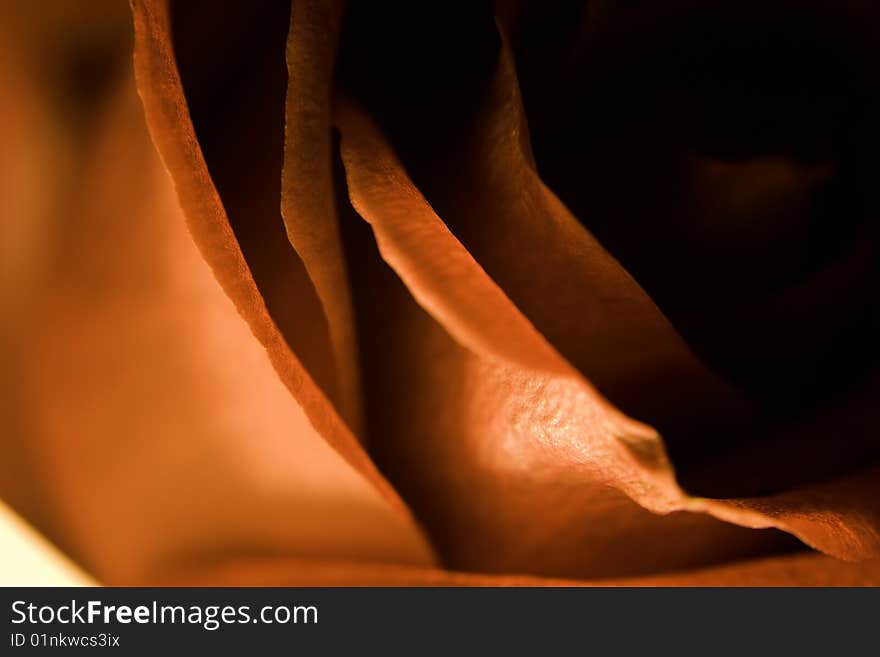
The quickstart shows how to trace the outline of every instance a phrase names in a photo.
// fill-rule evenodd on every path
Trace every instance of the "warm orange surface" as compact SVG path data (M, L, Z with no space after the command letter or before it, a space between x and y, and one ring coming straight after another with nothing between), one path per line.
M133 0L134 54L78 115L45 74L64 54L40 59L38 41L9 38L15 57L0 65L0 121L13 137L0 159L5 267L2 273L4 392L0 495L101 583L232 585L879 585L880 572L880 469L869 467L759 497L712 499L687 494L678 483L666 445L658 431L620 408L652 409L685 397L708 437L731 418L753 414L751 403L700 362L645 291L543 182L533 159L513 54L503 36L497 67L449 173L448 218L430 200L364 102L333 86L342 8L337 2L294 2L287 45L283 168L266 174L250 161L220 162L206 158L175 55L168 1ZM269 292L252 275L255 259L272 257L239 242L216 167L241 168L239 195L255 174L280 177L281 196L257 201L245 222L282 221L287 240L275 245L293 262ZM230 121L221 134L274 127ZM107 38L77 24L70 41ZM109 17L107 30L131 33L130 20Z

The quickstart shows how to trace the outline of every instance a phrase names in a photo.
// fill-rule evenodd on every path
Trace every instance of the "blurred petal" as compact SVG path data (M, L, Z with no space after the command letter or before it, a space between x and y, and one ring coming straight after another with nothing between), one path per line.
M290 15L286 120L281 75L284 24L273 25L272 64L254 76L253 97L240 92L252 69L211 62L215 47L176 49L167 1L134 1L137 76L152 135L176 187L176 198L145 137L130 89L95 107L71 148L74 170L46 168L47 179L78 181L76 190L55 183L44 208L17 197L20 189L43 192L39 147L23 162L30 178L2 202L26 209L49 227L43 232L11 224L2 228L40 258L13 258L2 276L4 298L14 318L1 346L24 383L8 415L15 434L5 445L4 495L96 574L110 582L149 582L216 557L217 563L288 563L332 580L445 581L438 571L347 565L349 558L428 564L433 560L407 508L358 442L369 435L371 454L423 520L445 563L457 569L591 578L689 569L790 547L791 540L776 531L755 532L735 526L784 529L820 550L851 560L880 555L878 471L762 499L718 501L689 496L679 487L659 432L629 416L666 428L685 425L697 441L740 429L755 409L701 365L643 290L541 182L534 168L512 63L507 49L459 161L435 160L446 176L416 175L398 160L389 137L353 102L337 115L351 203L371 225L387 269L363 226L350 225L350 207L335 207L329 105L339 7L335 4L299 3ZM869 581L876 571L806 555L778 562L777 581ZM43 99L24 97L18 107L35 106L36 116L0 106L51 152ZM354 323L362 333L367 421L362 432ZM769 578L774 565L706 574L733 582ZM191 32L215 27L200 4L181 5ZM274 567L255 566L246 576L279 577ZM343 248L350 263L356 313L352 313ZM235 111L205 127L219 105ZM207 69L214 77L203 86L189 77ZM179 200L196 245L183 228ZM232 59L250 48L226 48Z
M854 564L815 554L802 554L741 562L709 568L636 578L608 579L589 581L541 578L518 575L492 575L436 570L395 565L324 561L286 560L223 564L198 572L188 573L177 579L168 580L168 584L197 585L262 586L474 586L504 587L513 586L693 586L699 587L714 586L749 587L758 586L789 587L829 587L880 586L880 560Z
M25 169L0 169L23 177L16 189L34 203L22 203L28 213L3 215L4 235L14 235L29 257L3 284L3 307L12 319L2 334L4 351L14 355L4 373L4 386L16 391L16 417L4 439L0 494L103 584L150 583L166 573L207 559L301 555L431 564L431 553L403 504L370 466L359 470L329 446L319 429L361 449L274 330L229 235L200 214L188 221L214 264L213 271L194 243L166 170L156 155L128 67L93 99L79 122L59 100L39 93L40 76L2 77L3 99L13 97L40 110L20 117L11 127L29 130L35 144L49 141L46 150L23 147ZM187 207L220 213L210 180L200 189L187 174L178 185ZM147 104L151 109L180 107L155 95ZM192 176L204 176L204 167L192 166ZM243 306L237 309L222 283ZM52 159L64 154L64 167Z

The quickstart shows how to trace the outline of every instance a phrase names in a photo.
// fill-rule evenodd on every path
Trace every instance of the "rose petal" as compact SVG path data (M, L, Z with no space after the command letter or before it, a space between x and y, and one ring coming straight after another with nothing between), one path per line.
M371 452L425 523L446 564L455 568L502 572L526 572L577 577L633 574L714 562L766 549L780 541L774 534L745 532L701 515L679 514L664 518L645 511L614 488L621 489L647 507L662 513L685 508L691 503L676 486L661 443L653 430L624 417L604 401L531 325L455 239L414 188L373 124L350 104L342 107L337 120L342 134L342 154L353 205L372 225L383 257L407 286L408 292L376 261L371 242L349 237L356 294L360 306L368 396L373 425Z
M396 425L384 436L390 443L377 458L425 518L446 557L460 567L499 568L487 554L495 555L507 569L579 575L616 568L640 568L639 555L627 554L626 566L601 553L600 529L591 526L592 536L577 539L578 529L614 505L619 538L629 520L622 504L596 492L608 483L657 513L678 510L704 511L748 527L783 527L815 547L844 558L867 559L878 555L876 506L865 493L877 487L872 474L820 494L806 491L767 500L727 502L690 498L677 485L660 439L653 431L625 419L613 409L553 350L447 228L415 188L374 124L349 104L338 118L343 137L343 154L353 205L373 226L381 252L416 300L468 352L443 344L446 337L415 312L394 308L404 326L397 345L411 371L396 374L411 379L406 385L430 401L406 400L411 405L445 409L454 419L445 418L415 447L408 446ZM521 131L499 122L496 130L479 132L503 144L481 163L492 172L475 179L490 188L479 207L484 218L519 214L523 228L495 233L521 238L515 268L496 260L496 271L522 270L519 254L530 257L526 246L544 239L533 229L559 219L564 227L573 225L562 206L541 185L520 146ZM618 273L605 280L591 268L615 265L594 246L576 273L573 257L566 277L559 274L559 260L540 250L562 289L577 273L581 282L579 303L591 303L600 328L597 344L609 349L601 338L621 322L626 336L628 319L636 317L630 333L635 339L652 317L635 311L615 314L623 302L645 305L636 288ZM652 373L664 393L671 371L664 366L688 361L678 354ZM537 556L551 544L562 545L559 533L575 543L559 550L570 558ZM398 409L410 430L426 419L418 410ZM547 284L542 296L530 291L532 301L555 300L564 295ZM585 354L601 364L606 352L586 342ZM680 377L696 380L705 375L687 365ZM572 232L549 253L565 252L564 244L578 241ZM653 563L686 558L670 549ZM513 79L503 58L500 79ZM638 518L629 540L645 529ZM482 197L468 186L462 199ZM544 276L538 266L525 270ZM462 545L458 536L467 536L470 544ZM437 369L428 376L418 368Z
M286 82L284 55L290 8L283 3L228 3L223 6L194 0L187 2L167 2L167 35L192 131L233 234L273 322L313 380L336 405L341 408L339 371L330 337L327 319L313 284L301 258L288 244L280 209L284 132L284 98Z
M166 572L208 559L288 555L366 558L430 565L431 553L405 507L360 451L360 447L276 333L230 236L214 193L201 162L184 139L168 158L179 166L187 154L198 161L178 182L186 207L200 211L189 221L212 259L213 271L193 242L169 178L150 139L129 70L121 66L122 75L93 100L80 118L35 84L53 85L27 68L22 76L0 78L4 98L39 110L25 115L0 111L12 128L27 129L35 144L46 141L55 148L24 150L26 168L7 167L18 153L2 157L3 180L18 189L28 214L3 214L4 234L19 238L8 248L27 254L13 279L3 278L3 315L13 318L3 330L2 350L16 356L4 370L3 387L15 390L16 424L6 424L0 473L2 495L103 583L153 582ZM162 92L164 82L148 102L161 128L180 106ZM349 446L366 467L359 471L328 446L319 428ZM143 78L168 59L145 52L147 37L142 30L139 57ZM218 278L242 305L237 309ZM254 337L261 334L269 350Z
M288 83L286 105L285 137L281 208L290 241L302 260L323 306L334 351L340 385L340 411L356 434L360 434L360 395L356 340L346 265L342 251L335 205L331 135L331 106L333 73L339 28L343 9L342 1L292 3L290 29L287 45Z
M299 360L300 354L291 351L267 310L264 300L253 279L210 176L190 119L171 43L168 3L163 0L145 0L132 3L135 22L135 70L151 133L175 184L189 227L200 250L223 288L233 301L265 348L281 379L291 392L319 433L394 505L404 512L405 506L373 465L350 430L341 420L333 406L315 385ZM296 314L300 298L288 298L283 301Z
M689 571L636 578L596 580L590 581L541 578L513 575L488 575L380 564L325 561L286 560L225 563L197 572L189 572L168 580L169 584L193 586L208 585L251 586L479 586L499 587L520 586L719 586L742 587L768 586L777 587L825 587L880 586L880 560L853 564L816 554L798 554L736 563Z
M762 494L841 475L877 460L876 420L857 424L851 414L840 414L838 427L826 427L805 438L803 429L813 424L812 416L877 368L876 330L877 196L872 187L878 143L874 119L880 70L876 65L876 5L817 2L675 2L662 3L593 2L569 7L517 1L511 38L542 178L596 237L628 268L670 317L691 346L719 372L760 400L763 408L753 425L696 427L687 441L687 426L670 428L641 412L635 416L659 428L685 485L706 495L730 497ZM424 186L425 195L451 227L456 221ZM801 425L796 433L783 425L796 415ZM751 464L735 455L745 448L752 454ZM786 32L788 39L766 36Z

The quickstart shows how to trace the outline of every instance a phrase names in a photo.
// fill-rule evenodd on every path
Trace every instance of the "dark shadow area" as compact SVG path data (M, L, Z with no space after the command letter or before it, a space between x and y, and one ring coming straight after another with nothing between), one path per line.
M300 258L288 241L280 211L284 132L284 109L287 80L285 49L290 17L290 0L216 3L205 0L172 2L172 21L175 53L190 113L201 148L235 234L256 283L277 326L317 383L332 397L335 384L332 355L323 310Z

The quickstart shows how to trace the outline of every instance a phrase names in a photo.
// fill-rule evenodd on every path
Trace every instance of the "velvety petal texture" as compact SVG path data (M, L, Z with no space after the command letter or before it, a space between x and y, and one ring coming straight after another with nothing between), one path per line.
M742 37L766 22L802 29L797 6L701 9L683 0L658 8L589 1L575 10L529 2L417 3L130 1L131 14L74 20L76 3L52 0L60 28L40 27L37 13L0 26L13 54L0 62L0 122L11 136L0 162L2 337L1 419L8 435L0 443L0 496L101 583L174 585L659 586L880 586L880 479L876 377L865 345L880 314L874 302L878 246L871 218L839 234L811 204L824 194L868 213L872 134L859 119L874 95L846 109L856 116L844 157L824 159L826 144L810 144L810 162L785 150L839 110L822 105L756 157L731 150L698 74L654 88L630 63L674 36L689 48L710 48L684 24ZM59 93L50 76L88 44L104 44L96 59L122 62L74 99ZM858 170L829 192L844 159ZM720 77L730 62L714 51L707 64ZM682 129L693 141L656 156ZM831 258L815 245L824 239L843 245ZM784 279L792 261L810 271L801 278ZM728 291L739 265L745 297ZM675 305L708 295L711 308ZM789 101L768 92L765 112ZM851 13L824 8L848 26Z
M418 529L397 497L390 498L338 454L319 431L272 365L279 358L261 344L194 243L170 179L149 137L129 66L92 110L89 138L70 146L71 169L52 169L51 198L43 213L29 248L40 256L16 282L21 296L7 337L17 358L13 370L20 420L14 432L4 433L4 447L13 453L2 461L3 496L100 581L115 584L151 583L166 570L236 555L297 554L314 557L332 553L354 559L372 557L428 565L434 560ZM323 408L340 433L344 427L307 375L296 380ZM48 107L44 122L32 120L35 137L51 135L58 119ZM34 184L37 201L47 186ZM198 197L211 199L209 186Z

